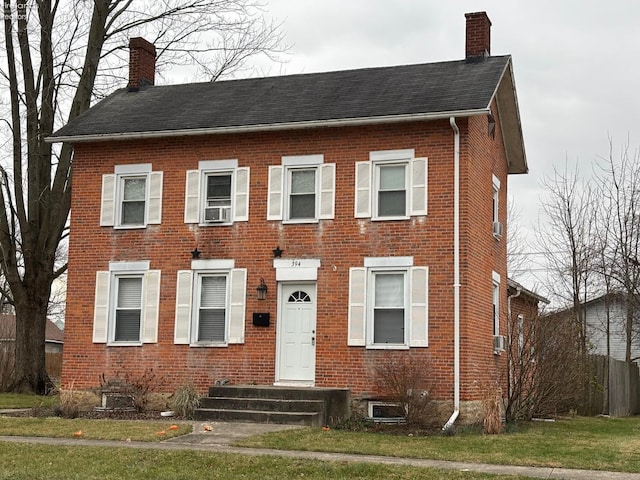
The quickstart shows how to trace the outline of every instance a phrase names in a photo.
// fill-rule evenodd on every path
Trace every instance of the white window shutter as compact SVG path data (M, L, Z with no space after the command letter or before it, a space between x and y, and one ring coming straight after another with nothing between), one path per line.
M282 220L283 216L282 212L283 206L283 180L284 168L278 164L274 166L269 166L268 198L267 209L267 220Z
M427 158L416 158L411 161L410 173L411 172L410 216L427 215L427 166L428 162Z
M371 170L372 166L371 162L356 162L355 167L355 218L371 218Z
M228 343L233 344L244 343L245 325L246 284L247 273L247 269L232 269L230 277L231 281L230 296L229 328Z
M200 195L201 175L199 170L188 170L186 174L185 211L184 212L184 223L200 223Z
M96 280L94 306L93 339L93 343L106 343L108 335L108 321L109 313L110 291L110 282L111 276L109 271L96 271Z
M159 312L160 286L161 274L161 270L150 270L145 273L144 304L144 321L142 335L142 339L143 343L157 343Z
M319 219L333 219L335 215L335 187L336 163L327 163L320 166L320 206Z
M366 269L358 267L350 268L349 285L349 303L348 326L348 346L364 346L366 343L365 331L366 333Z
M428 267L412 267L411 270L410 329L410 339L409 341L410 347L428 347Z
M191 270L179 270L177 274L176 301L175 323L174 332L174 344L190 344L191 311L192 305L192 295L193 273Z
M237 168L235 174L235 188L234 217L234 221L249 221L249 184L250 172L249 167L243 167L241 168Z
M162 210L162 200L163 178L163 172L151 172L149 175L149 200L147 216L147 224L161 224Z
M101 203L100 226L115 226L116 180L116 174L105 174L102 178L102 192Z

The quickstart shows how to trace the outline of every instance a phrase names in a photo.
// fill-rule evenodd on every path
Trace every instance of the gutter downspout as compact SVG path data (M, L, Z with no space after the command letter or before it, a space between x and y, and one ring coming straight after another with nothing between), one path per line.
M519 285L516 289L516 293L507 297L507 339L509 342L512 337L512 317L511 302L513 298L519 297L522 292L522 289ZM511 374L511 365L512 361L511 345L508 345L507 358L507 384L508 388L507 399L511 398L513 388Z
M460 131L455 121L455 117L451 116L449 120L454 133L454 282L453 286L454 290L454 410L451 416L442 429L444 431L452 427L460 412L460 285L460 211L460 181L459 177L460 163Z

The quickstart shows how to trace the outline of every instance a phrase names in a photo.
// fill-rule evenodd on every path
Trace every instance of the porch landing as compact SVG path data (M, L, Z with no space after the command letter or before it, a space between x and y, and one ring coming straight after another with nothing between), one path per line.
M194 413L195 420L207 420L304 425L313 426L334 425L350 415L350 391L346 389L335 389L327 388L241 385L210 386L207 397L201 399L200 406Z

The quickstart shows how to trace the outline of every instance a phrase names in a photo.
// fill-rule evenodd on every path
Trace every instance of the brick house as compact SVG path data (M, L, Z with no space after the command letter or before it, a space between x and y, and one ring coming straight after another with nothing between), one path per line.
M472 415L482 399L484 386L503 377L507 361L494 346L506 332L507 302L506 231L507 175L528 172L510 56L490 56L490 21L484 12L467 14L466 59L448 62L169 86L154 86L155 47L140 38L130 40L130 82L54 134L50 141L73 143L75 148L63 382L74 382L75 388L96 387L99 375L125 371L135 374L151 368L162 375L166 392L190 380L203 392L217 380L228 379L231 384L284 385L349 389L353 401L375 398L374 369L394 356L407 357L430 372L432 396L443 403L454 421L459 413Z

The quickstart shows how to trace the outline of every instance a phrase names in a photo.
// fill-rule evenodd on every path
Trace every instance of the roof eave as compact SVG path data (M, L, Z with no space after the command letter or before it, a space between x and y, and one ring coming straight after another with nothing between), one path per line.
M528 173L528 168L518 103L512 67L511 59L509 59L494 95L497 101L499 118L501 122L503 138L508 165L508 174L524 174Z
M482 115L486 115L490 113L489 107L476 109L440 112L357 118L333 119L283 123L204 128L118 133L82 135L50 136L44 140L49 143L83 143L122 140L135 140L168 137L193 136L205 135L270 131L336 127L359 126L378 124L447 119L453 117L466 117Z

